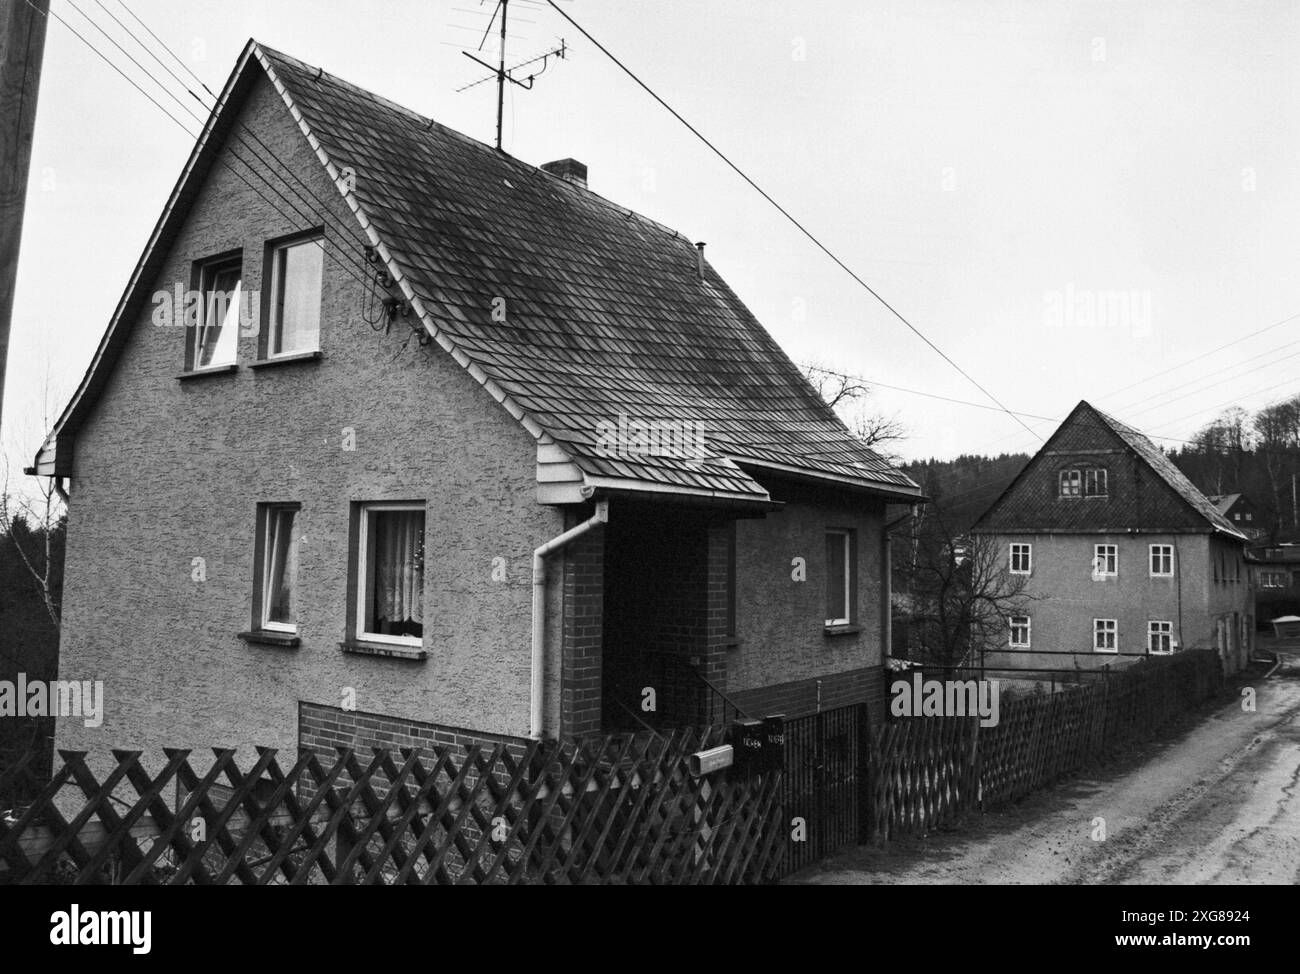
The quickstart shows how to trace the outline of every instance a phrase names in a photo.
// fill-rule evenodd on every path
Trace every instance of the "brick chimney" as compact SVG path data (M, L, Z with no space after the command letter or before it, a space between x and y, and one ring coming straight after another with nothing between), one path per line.
M586 165L572 158L564 159L545 163L540 168L546 172L585 188L587 187L587 177L588 169Z

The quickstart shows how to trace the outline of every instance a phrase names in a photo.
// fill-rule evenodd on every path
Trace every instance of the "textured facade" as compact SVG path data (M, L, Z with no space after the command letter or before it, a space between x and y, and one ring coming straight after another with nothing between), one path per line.
M977 523L974 532L996 548L1001 565L1024 580L1024 604L1009 622L1006 650L987 654L987 665L1049 670L1093 669L1124 666L1142 655L1192 649L1216 649L1229 673L1245 664L1253 647L1254 614L1251 584L1245 561L1245 538L1143 435L1081 402Z

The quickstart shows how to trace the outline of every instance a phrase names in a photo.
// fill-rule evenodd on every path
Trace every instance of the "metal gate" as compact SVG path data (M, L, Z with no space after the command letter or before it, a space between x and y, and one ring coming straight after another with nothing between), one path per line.
M787 854L782 872L787 876L845 847L862 841L863 824L871 820L864 803L869 800L868 776L869 724L867 705L862 702L785 721L784 826L788 831Z

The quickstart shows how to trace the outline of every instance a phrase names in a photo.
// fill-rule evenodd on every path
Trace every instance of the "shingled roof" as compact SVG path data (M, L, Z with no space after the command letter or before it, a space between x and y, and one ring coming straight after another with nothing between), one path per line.
M278 52L251 41L227 87L219 114L236 111L240 78L261 66L431 335L537 437L540 447L577 471L587 495L594 489L650 489L766 500L768 491L755 479L765 470L851 485L900 499L920 496L918 485L855 438L723 280L708 265L701 280L696 248L688 238L576 185ZM598 443L602 423L617 423L621 414L633 422L702 424L705 456L612 455ZM492 320L495 298L505 299L506 321ZM356 172L350 190L338 177L345 168Z
M1082 400L1004 491L977 520L973 530L978 533L1005 531L1102 531L1155 530L1216 531L1244 541L1245 537L1146 435ZM1111 468L1111 490L1104 507L1098 507L1091 499L1058 503L1056 468L1091 460ZM1121 470L1113 456L1118 448L1165 489L1153 491L1142 488L1141 470Z

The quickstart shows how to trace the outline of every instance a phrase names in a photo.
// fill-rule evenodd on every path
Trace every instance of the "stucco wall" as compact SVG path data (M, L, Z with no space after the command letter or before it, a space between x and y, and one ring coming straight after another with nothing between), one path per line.
M763 518L738 520L736 531L736 632L740 644L727 655L727 691L733 693L879 666L882 662L882 548L883 503L843 495L796 493L777 485L770 488L774 499L786 500L786 507ZM828 528L852 528L857 535L856 623L862 630L856 634L828 636L824 633L826 596L826 554L825 533ZM806 565L806 581L793 580L793 559L802 557Z
M362 321L362 286L326 259L319 362L255 370L256 337L241 337L236 374L181 381L185 328L158 328L143 314L93 415L77 437L69 523L61 677L105 680L106 716L98 731L61 721L59 747L296 745L298 700L338 705L343 687L355 688L358 709L502 734L528 733L530 551L563 529L560 512L535 503L534 441L437 346L402 345L409 328L400 319L387 335ZM426 501L425 662L397 661L342 653L350 503L397 499ZM277 213L225 167L217 166L196 202L154 287L189 286L192 260L243 247L244 287L260 289L265 241L310 226ZM234 634L250 628L256 503L270 501L301 502L300 649L247 645ZM308 182L314 195L331 202L335 221L349 227L352 219L276 94L262 81L245 108L245 122ZM492 558L506 558L507 581L491 582ZM355 429L355 452L342 450L343 428ZM194 558L203 558L207 581L192 581ZM553 598L551 646L557 646L558 614ZM552 669L551 700L558 691L558 669Z
M1250 596L1243 569L1240 582L1213 582L1209 538L1205 535L1173 534L1044 534L986 535L997 546L1002 564L1008 563L1010 543L1032 543L1032 572L1025 584L1026 610L1032 619L1032 650L1077 651L1080 655L1018 654L1010 657L1013 666L1068 668L1127 664L1126 658L1093 651L1093 619L1117 619L1119 652L1145 653L1149 620L1170 621L1183 650L1213 648L1215 619L1226 613L1248 611ZM1176 572L1173 578L1150 576L1149 545L1166 543L1175 547ZM1113 577L1093 578L1094 547L1099 544L1115 544L1118 551L1118 574ZM995 664L1001 660L990 656L987 662Z

